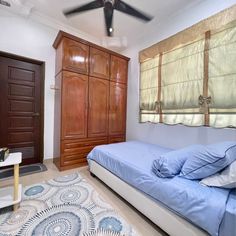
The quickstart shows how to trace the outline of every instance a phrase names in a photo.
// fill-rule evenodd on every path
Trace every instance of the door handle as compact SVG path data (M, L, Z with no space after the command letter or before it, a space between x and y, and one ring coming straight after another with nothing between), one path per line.
M39 117L41 115L38 113L33 113L32 116L35 117Z

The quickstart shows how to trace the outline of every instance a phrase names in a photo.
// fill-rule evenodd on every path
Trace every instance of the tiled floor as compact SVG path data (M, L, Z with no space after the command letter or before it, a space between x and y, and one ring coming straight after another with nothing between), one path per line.
M48 171L35 174L27 176L20 177L20 182L25 186L37 183L54 178L61 175L65 175L79 171L82 176L87 179L88 182L102 195L104 199L112 205L126 221L130 223L136 230L141 236L162 236L166 234L153 224L146 218L111 190L99 180L96 178L91 177L87 167L83 167L65 171L60 172L52 162L50 159L44 162L48 169ZM1 187L8 185L13 183L13 180L9 180L5 181L1 181Z

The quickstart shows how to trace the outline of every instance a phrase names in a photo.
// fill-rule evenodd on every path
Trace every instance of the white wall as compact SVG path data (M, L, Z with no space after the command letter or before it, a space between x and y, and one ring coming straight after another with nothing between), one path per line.
M164 25L161 21L151 33L137 40L137 44L130 48L124 52L127 56L131 58L129 66L128 100L127 115L127 140L140 140L148 142L155 143L165 146L177 148L194 143L209 143L226 140L236 140L236 129L218 129L206 127L188 127L181 125L172 126L163 124L152 124L148 123L142 124L138 123L139 113L139 74L138 53L140 50L150 46L202 20L236 3L236 0L220 0L216 1L210 0L204 0L190 9L185 9L173 17L166 20Z
M0 51L2 51L38 60L45 62L45 89L44 93L45 95L44 136L44 159L53 158L53 138L54 116L54 91L50 89L50 85L54 84L55 64L55 51L52 45L59 30L54 27L50 27L34 21L29 18L26 18L12 14L6 11L0 10L0 25L1 29L0 44ZM85 35L77 35L87 40L92 41L97 44L92 37L90 38ZM60 27L68 32L72 29L67 30ZM71 32L71 33L76 34L75 32Z
M185 127L180 125L174 126L170 126L159 124L138 124L138 92L139 88L138 83L139 78L138 51L171 35L233 4L236 0L220 0L216 1L208 0L195 7L188 12L184 12L167 21L168 25L159 23L158 29L153 29L149 36L137 39L137 45L129 49L126 53L131 59L129 71L128 106L127 131L127 139L137 139L168 146L175 147L180 147L192 143L201 142L206 143L221 140L236 140L236 131L228 129L196 128ZM54 116L53 112L54 108L54 92L50 89L50 85L54 83L55 52L52 46L54 40L57 34L59 28L83 38L98 44L95 39L87 35L82 35L69 29L64 28L59 25L51 27L32 21L32 19L14 15L10 13L0 10L0 24L1 28L0 45L0 51L6 52L46 62L45 75L45 90L44 145L44 159L53 158L53 126Z

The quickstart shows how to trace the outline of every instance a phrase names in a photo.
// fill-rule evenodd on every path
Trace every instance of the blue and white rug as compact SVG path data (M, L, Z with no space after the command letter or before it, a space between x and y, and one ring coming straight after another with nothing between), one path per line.
M15 235L24 236L105 236L137 236L137 234L129 224L121 218L113 208L101 198L101 196L94 190L90 184L77 173L70 175L61 177L42 183L29 186L23 189L23 199L20 204L20 208L15 212L9 211L9 209L4 209L0 210L0 236L11 236Z

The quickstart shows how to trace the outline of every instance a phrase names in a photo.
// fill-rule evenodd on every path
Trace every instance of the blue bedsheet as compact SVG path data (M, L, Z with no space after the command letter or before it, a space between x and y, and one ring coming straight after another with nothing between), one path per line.
M152 162L161 154L170 151L171 149L136 141L131 141L123 143L97 146L88 154L88 161L93 160L104 167L129 184L142 191L154 199L163 203L169 208L205 230L215 236L219 235L219 228L225 213L226 205L230 191L218 188L212 188L200 185L197 181L188 180L177 176L173 178L160 178L153 174L151 170Z
M220 228L220 235L223 236L235 236L236 234L236 189L234 190L232 190L229 196L228 201L226 206L226 210Z

